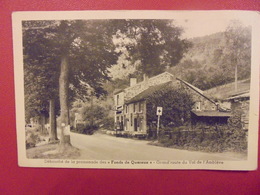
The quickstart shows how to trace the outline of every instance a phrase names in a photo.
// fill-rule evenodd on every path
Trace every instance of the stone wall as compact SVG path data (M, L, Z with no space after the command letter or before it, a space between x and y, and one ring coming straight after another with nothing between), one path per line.
M250 104L248 103L250 103L249 99L244 99L242 100L233 100L231 103L231 107L233 111L237 111L241 112L241 120L243 128L244 129L248 129L249 121L249 108Z

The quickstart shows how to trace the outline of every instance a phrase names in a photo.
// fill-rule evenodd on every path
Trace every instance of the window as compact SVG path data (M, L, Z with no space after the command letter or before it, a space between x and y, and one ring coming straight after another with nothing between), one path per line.
M130 119L130 123L132 127L133 125L133 114L131 112Z
M135 114L136 110L136 103L134 103L133 107L134 105L133 111Z
M124 128L124 118L125 117L121 116L120 127L121 130L125 129Z
M144 104L140 102L139 105L139 112L142 112L143 110L143 106Z
M142 131L143 124L143 120L141 119L140 118L139 130Z
M119 95L117 95L117 99L116 102L117 100L116 105L119 105Z
M125 113L129 112L128 111L128 106L126 104L125 109Z

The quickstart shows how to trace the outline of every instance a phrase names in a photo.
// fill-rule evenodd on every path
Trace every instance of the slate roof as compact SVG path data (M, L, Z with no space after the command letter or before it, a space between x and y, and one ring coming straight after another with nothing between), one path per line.
M126 100L126 104L128 104L136 102L147 99L149 97L155 92L165 87L173 85L173 81L171 81L161 84L153 86L151 86L147 89L143 91L137 95L127 101Z
M217 99L223 100L228 98L232 96L233 96L247 92L249 92L250 88L250 79L244 79L246 80L242 80L238 81L237 91L235 93L235 82L233 82L219 86L203 91L205 92L203 93L212 98Z
M113 93L115 95L121 92L126 91L132 88L137 86L138 85L143 85L148 81L142 81L140 82L139 82L132 86L127 87L123 89L115 89ZM164 75L169 75L173 78L175 76L171 75L173 74L167 71L164 72L155 76L148 78L147 76L147 80L152 80L156 79L161 76Z
M240 93L225 99L226 100L232 100L236 99L249 98L250 96L250 92L248 91L244 91L246 92Z
M231 112L227 112L213 111L192 111L195 115L199 116L210 117L229 117L231 116Z

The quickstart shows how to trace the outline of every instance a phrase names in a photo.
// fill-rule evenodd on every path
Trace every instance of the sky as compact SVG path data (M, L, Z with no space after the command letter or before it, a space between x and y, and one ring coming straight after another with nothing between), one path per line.
M176 16L174 16L175 20L175 24L184 28L184 32L183 36L184 38L188 38L199 37L212 34L218 32L223 32L228 26L232 20L237 20L241 21L242 24L247 26L252 24L253 20L252 22L251 15L246 12L239 12L239 14L236 12L224 12L218 13L210 12L204 13L206 12L183 12L185 13L176 14Z

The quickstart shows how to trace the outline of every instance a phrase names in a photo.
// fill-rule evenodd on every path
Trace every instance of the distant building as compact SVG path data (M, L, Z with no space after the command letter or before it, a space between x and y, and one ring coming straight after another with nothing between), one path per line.
M81 114L77 113L75 113L75 117L73 125L74 128L76 129L78 125L85 125L85 123L83 119Z
M237 86L237 91L235 88L235 82L233 82L213 88L206 91L205 92L206 94L212 98L216 99L223 108L225 108L229 109L233 112L241 112L241 119L242 125L244 129L248 129L249 120L250 90L250 79L244 79L246 80L242 80L238 81Z

